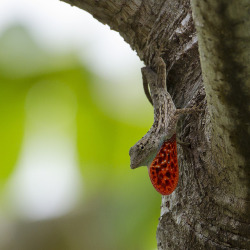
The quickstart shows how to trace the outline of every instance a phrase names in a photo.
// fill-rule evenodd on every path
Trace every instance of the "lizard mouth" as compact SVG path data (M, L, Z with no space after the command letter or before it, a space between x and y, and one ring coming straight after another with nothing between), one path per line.
M141 162L137 162L133 160L135 159L131 158L130 164L130 168L133 169L135 169L141 166L142 166Z
M136 167L132 165L130 165L131 170L132 169L135 169Z
M139 167L137 164L131 162L130 167L131 169L135 169Z

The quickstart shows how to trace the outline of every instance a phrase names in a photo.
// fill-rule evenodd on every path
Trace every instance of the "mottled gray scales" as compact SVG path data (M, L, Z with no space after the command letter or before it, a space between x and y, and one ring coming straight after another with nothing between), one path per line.
M149 67L142 68L143 79L149 86L152 100L154 108L154 122L152 126L145 136L140 140L131 148L129 153L131 160L131 168L136 168L140 166L149 166L155 157L158 152L163 141L172 137L176 130L177 117L175 114L176 108L170 95L167 91L166 84L166 69L164 61L160 58L161 59L157 59L158 70L157 74ZM143 149L141 149L141 145L143 145Z

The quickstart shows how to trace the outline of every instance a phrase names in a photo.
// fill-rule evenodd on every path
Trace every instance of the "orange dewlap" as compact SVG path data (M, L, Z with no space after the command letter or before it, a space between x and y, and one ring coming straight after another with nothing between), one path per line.
M172 193L175 189L177 187L179 174L178 167L177 155L176 134L174 134L170 139L164 142L160 150L153 161L148 169L150 179L154 187L160 194L164 195L168 195Z

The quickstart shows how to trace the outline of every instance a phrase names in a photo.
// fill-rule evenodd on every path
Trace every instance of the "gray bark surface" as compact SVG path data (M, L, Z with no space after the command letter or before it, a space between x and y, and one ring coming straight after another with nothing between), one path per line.
M160 53L167 66L167 86L177 108L196 105L202 102L202 107L206 109L205 113L184 116L179 123L177 131L181 140L190 143L190 147L184 147L178 146L178 157L180 172L180 177L178 187L174 193L169 196L163 196L161 214L157 231L158 249L250 249L250 196L249 192L250 170L250 82L249 78L250 24L250 0L239 1L227 0L191 0L193 14L189 0L184 0L147 0L143 1L139 0L122 1L64 0L64 1L89 12L99 21L117 31L138 55L146 66L150 66L155 70L153 61ZM197 34L199 42L199 53L198 49Z

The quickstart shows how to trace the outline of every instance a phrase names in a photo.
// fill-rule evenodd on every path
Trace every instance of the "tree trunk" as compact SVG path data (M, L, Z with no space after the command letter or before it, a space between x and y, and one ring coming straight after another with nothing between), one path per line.
M89 12L97 19L117 31L138 55L145 65L150 66L154 69L153 60L160 53L166 64L167 70L167 86L177 108L201 104L205 111L195 116L189 115L183 116L178 125L178 135L181 140L190 143L190 147L178 146L178 157L180 172L180 177L178 187L174 193L168 196L163 196L161 214L157 232L158 249L250 249L250 212L249 182L250 172L250 83L249 79L250 23L250 0L191 0L191 5L189 0L162 0L156 1L148 0L110 1L95 0L62 0ZM197 33L194 26L193 17L195 22ZM197 35L199 43L199 53L198 48Z

